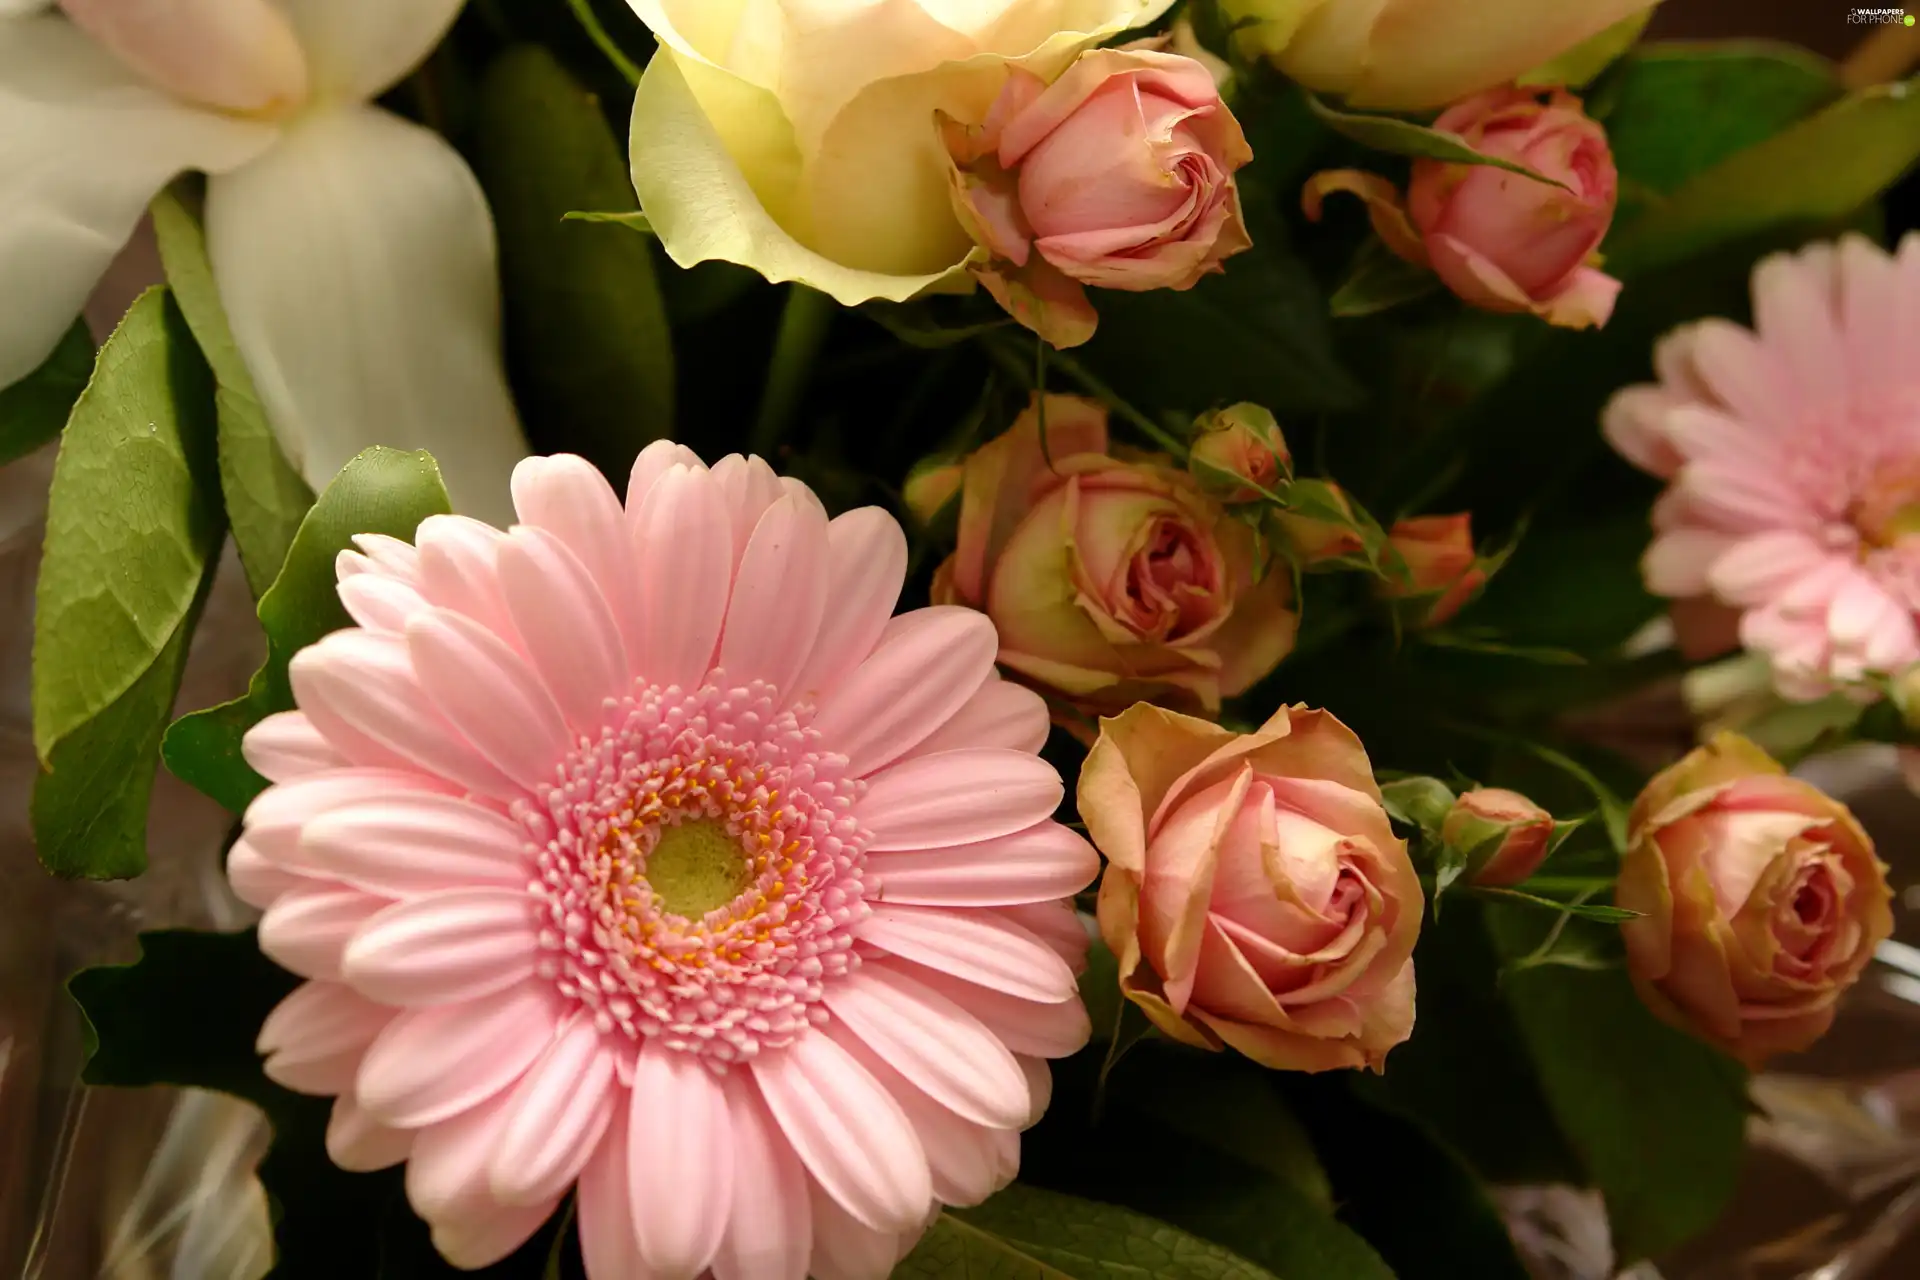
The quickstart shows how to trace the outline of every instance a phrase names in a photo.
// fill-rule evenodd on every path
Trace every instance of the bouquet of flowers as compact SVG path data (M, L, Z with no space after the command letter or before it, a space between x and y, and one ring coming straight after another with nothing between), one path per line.
M0 29L0 460L53 455L31 625L32 836L48 873L107 881L146 874L157 768L225 806L230 839L207 851L252 928L146 932L137 961L74 975L94 1086L186 1085L238 1096L265 1113L275 1276L777 1280L1000 1276L1196 1280L1520 1280L1529 1273L1488 1189L1565 1183L1598 1191L1622 1265L1696 1237L1728 1203L1740 1167L1750 1068L1814 1042L1893 926L1887 871L1847 806L1787 770L1817 749L1920 738L1920 240L1890 233L1879 199L1920 157L1920 86L1780 45L1645 42L1651 0L439 0L435 0L9 0ZM251 595L259 669L232 701L176 707L195 631L224 581ZM1674 752L1601 733L1634 698L1685 689L1691 714ZM137 297L101 281L152 248Z

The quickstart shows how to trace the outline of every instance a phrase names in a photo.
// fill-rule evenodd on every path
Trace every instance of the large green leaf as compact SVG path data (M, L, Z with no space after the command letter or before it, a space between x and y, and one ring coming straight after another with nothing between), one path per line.
M1867 204L1900 178L1920 157L1920 80L1874 86L1852 94L1762 141L1737 152L1683 184L1668 200L1615 233L1607 245L1609 268L1623 277L1645 273L1733 241L1781 227L1816 224L1840 219Z
M336 592L335 560L339 552L351 548L354 534L375 533L411 540L421 520L450 510L445 488L431 455L376 446L363 451L342 468L303 519L278 577L259 601L258 614L270 645L267 660L253 677L245 697L182 717L166 733L163 752L169 770L237 813L267 784L241 758L241 740L247 729L265 716L294 707L286 667L295 653L329 633L352 624Z
M598 102L545 49L525 45L505 52L490 68L480 90L474 159L499 231L509 363L531 438L542 448L571 448L620 477L643 445L673 433L674 367L667 316L655 274L651 239L618 225L566 218L574 211L626 213L639 210L623 148L610 132Z
M1744 1149L1745 1074L1734 1062L1658 1020L1641 1003L1624 971L1616 965L1600 969L1545 965L1508 972L1502 987L1558 1122L1607 1200L1616 1245L1624 1258L1656 1254L1697 1234L1713 1222L1734 1192ZM1527 909L1488 905L1486 914L1497 948L1511 962L1537 949L1552 922ZM1572 920L1561 935L1561 945L1618 958L1617 929Z
M108 878L136 875L145 867L145 798L151 782L154 737L176 693L186 648L223 532L214 467L212 380L182 318L164 288L141 295L101 352L93 377L74 408L59 451L49 501L44 557L37 586L32 680L35 748L46 771L37 782L32 818L43 861L58 874Z
M312 491L279 449L251 377L238 351L213 279L193 189L185 181L157 196L149 209L170 288L214 374L220 486L237 550L255 598L263 594L278 572L300 521L313 500Z
M135 964L88 969L72 977L68 987L86 1021L89 1057L82 1077L90 1085L126 1087L173 1085L218 1090L260 1106L274 1126L274 1142L260 1166L260 1177L274 1203L274 1231L279 1257L270 1280L339 1280L348 1276L384 1280L437 1280L463 1275L534 1280L551 1246L551 1226L505 1262L477 1273L460 1273L436 1256L422 1225L407 1207L400 1168L373 1174L348 1173L333 1165L326 1153L324 1136L331 1100L295 1094L265 1079L253 1046L264 1017L299 981L260 954L253 931L229 935L171 930L141 935L142 954Z
M85 387L93 366L94 347L84 322L76 321L41 366L20 380L0 390L0 466L31 453L60 433L76 400Z
M1271 1274L1228 1251L1163 1223L1117 1207L1016 1184L973 1209L947 1211L893 1274L903 1280L1127 1280L1145 1275L1170 1280L1276 1280Z
M1689 179L1747 147L1760 143L1839 97L1842 91L1834 65L1797 47L1752 41L1655 44L1637 50L1616 69L1595 109L1604 111L1610 146L1623 181L1653 193L1672 193Z
M1457 134L1439 130L1392 116L1349 112L1336 109L1310 95L1307 100L1314 114L1330 128L1351 140L1371 149L1416 159L1430 159L1452 164L1483 165L1514 172L1552 186L1564 188L1563 184L1517 162L1482 153Z

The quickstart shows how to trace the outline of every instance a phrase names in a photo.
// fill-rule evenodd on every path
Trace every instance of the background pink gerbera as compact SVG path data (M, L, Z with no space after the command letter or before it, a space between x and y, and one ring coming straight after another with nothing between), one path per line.
M1740 641L1770 658L1782 693L1810 699L1874 673L1897 671L1920 657L1920 360L1920 235L1909 235L1894 256L1852 235L1761 261L1753 277L1754 331L1715 318L1684 327L1663 339L1654 356L1660 384L1624 388L1607 407L1606 438L1631 462L1672 483L1654 509L1655 538L1643 563L1649 590L1674 598L1709 597L1740 612Z
M297 655L290 671L300 711L271 717L247 736L246 758L275 784L251 806L229 870L240 896L262 908L261 948L308 981L271 1014L258 1039L269 1075L291 1088L337 1096L327 1145L338 1164L364 1170L406 1161L408 1197L455 1265L482 1266L522 1244L575 1185L582 1252L595 1280L713 1275L720 1280L883 1277L944 1203L977 1203L1014 1176L1019 1134L1046 1105L1047 1059L1078 1050L1090 1029L1073 980L1088 939L1065 900L1098 871L1090 845L1051 819L1063 786L1037 752L1048 731L1042 700L995 675L996 635L984 614L945 606L891 616L906 571L906 541L892 517L872 507L831 519L807 487L735 455L708 469L685 448L661 442L637 460L624 507L595 469L573 456L525 460L513 476L518 524L507 534L459 516L428 519L412 545L372 536L339 558L340 596L357 623Z

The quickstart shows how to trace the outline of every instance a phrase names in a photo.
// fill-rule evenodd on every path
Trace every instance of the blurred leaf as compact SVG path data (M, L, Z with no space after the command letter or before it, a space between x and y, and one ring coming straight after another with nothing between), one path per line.
M1455 164L1485 165L1517 173L1548 185L1565 189L1564 185L1516 162L1484 154L1453 133L1441 131L1391 116L1346 112L1331 107L1310 94L1308 101L1315 115L1332 129L1353 141L1372 149L1417 159L1432 159Z
M1508 973L1503 987L1557 1119L1606 1199L1622 1261L1661 1252L1696 1235L1715 1220L1734 1191L1744 1151L1746 1073L1720 1053L1661 1022L1643 1006L1625 973L1553 966ZM1487 921L1500 953L1516 961L1534 951L1543 935L1543 919L1531 911L1488 904ZM1574 922L1565 929L1593 947L1619 944L1602 927Z
M1124 397L1152 414L1162 410L1191 414L1210 405L1252 400L1284 416L1355 408L1365 393L1334 356L1325 297L1304 264L1284 247L1284 230L1255 229L1257 246L1226 261L1224 274L1210 275L1189 291L1138 293L1101 290L1095 300L1101 319L1094 339L1074 353Z
M1611 237L1607 246L1609 269L1624 278L1651 271L1738 238L1776 228L1838 219L1867 204L1907 172L1920 156L1920 80L1874 86L1852 94L1759 143L1739 151L1682 185L1668 202L1637 219Z
M1540 67L1517 78L1516 83L1522 86L1562 86L1578 88L1590 82L1635 44L1651 19L1654 10L1649 7L1604 29Z
M1478 886L1474 890L1477 894L1594 922L1616 924L1639 917L1641 913L1610 905L1558 900L1508 887Z
M1381 783L1383 804L1390 816L1404 825L1416 827L1424 832L1437 832L1455 802L1455 792L1439 779L1426 776L1408 776Z
M1422 632L1419 637L1421 642L1431 646L1512 659L1549 666L1584 666L1588 660L1582 655L1565 649L1503 642L1489 628L1476 628L1472 630L1441 630Z
M591 223L617 224L647 235L654 234L648 218L642 212L570 211L564 215L564 220Z
M425 1226L409 1211L400 1167L371 1174L345 1173L326 1154L324 1135L332 1102L289 1092L265 1078L253 1045L264 1016L300 982L264 957L251 930L234 934L170 931L141 934L141 957L131 965L90 968L74 976L67 985L84 1018L89 1057L82 1077L89 1085L133 1088L172 1085L217 1090L260 1106L274 1127L274 1142L260 1165L260 1177L272 1200L278 1260L268 1280L340 1280L345 1277L377 1277L381 1280L440 1280L477 1275L501 1280L538 1277L551 1244L551 1226L539 1233L508 1260L478 1273L457 1271L434 1253Z
M1834 65L1796 46L1753 41L1716 43L1660 43L1642 47L1620 64L1595 110L1603 110L1608 137L1623 184L1645 186L1652 194L1672 193L1688 180L1744 149L1765 140L1838 98L1842 91Z
M223 531L215 476L212 386L208 369L165 288L142 294L100 353L94 376L75 405L55 465L35 608L32 684L35 749L47 771L37 781L32 821L43 861L58 874L108 878L136 875L145 868L145 801L153 766L153 720L165 720Z
M482 84L474 151L476 171L488 196L499 232L509 365L531 438L541 450L579 452L621 480L641 446L674 432L674 364L668 320L655 274L652 241L625 228L567 218L578 209L623 214L639 211L624 156L594 98L543 48L525 45L508 50L491 65Z
M1346 278L1329 300L1329 312L1336 317L1351 318L1374 314L1431 295L1441 288L1439 277L1429 269L1406 261L1394 254L1375 236L1364 241Z
M88 380L94 365L94 346L84 322L77 319L45 361L34 371L0 391L0 466L31 453L58 436Z
M169 286L214 376L220 486L233 535L253 597L258 599L277 576L298 525L313 500L312 491L282 452L274 436L250 374L236 346L213 278L193 188L184 180L156 196L149 208Z
M422 519L451 510L435 461L424 451L408 453L375 445L348 462L325 489L302 522L279 576L258 603L258 614L268 640L268 656L242 698L181 717L167 731L162 751L169 770L237 814L267 785L247 764L241 753L241 738L259 719L295 706L286 668L296 652L331 632L354 624L337 598L335 561L339 551L352 549L355 534L378 533L411 541Z
M1175 1280L1277 1280L1271 1273L1223 1249L1168 1225L1126 1210L1016 1183L974 1209L948 1210L892 1274L899 1280L1055 1280L1121 1280L1145 1274ZM1331 1274L1323 1280L1345 1280Z

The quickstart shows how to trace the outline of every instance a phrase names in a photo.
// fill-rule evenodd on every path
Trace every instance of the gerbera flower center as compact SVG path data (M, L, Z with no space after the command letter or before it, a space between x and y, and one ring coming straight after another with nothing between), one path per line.
M592 1013L603 1032L655 1039L721 1066L790 1042L825 1013L818 1006L826 985L858 965L849 928L868 914L861 875L868 836L850 813L863 784L845 776L845 758L822 751L807 709L778 711L773 689L761 683L729 689L718 671L695 692L645 685L610 705L599 737L582 740L563 765L543 809L524 804L515 812L534 843L539 879L530 886L544 924L539 972Z
M1847 513L1866 546L1876 548L1892 547L1909 537L1920 534L1920 458L1876 468L1861 487Z

